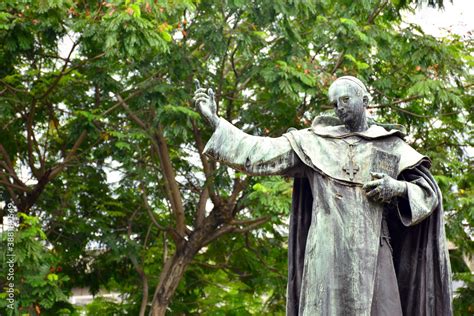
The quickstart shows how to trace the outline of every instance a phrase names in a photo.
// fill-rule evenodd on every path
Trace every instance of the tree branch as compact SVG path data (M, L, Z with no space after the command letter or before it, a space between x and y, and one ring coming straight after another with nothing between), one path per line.
M143 291L141 304L140 307L139 316L144 316L145 314L148 301L148 291L149 293L148 279L143 268L139 262L137 258L133 253L129 253L129 257L136 271L139 275L142 282L142 291ZM127 231L128 235L128 238L131 242L132 229L132 225L133 219L139 209L137 208L129 219L128 222L128 227Z
M78 68L89 62L100 58L104 56L107 53L101 53L95 56L88 59L82 61L76 65L69 68L67 68L67 66L70 61L71 56L74 50L77 46L79 42L75 42L65 61L65 63L61 71L58 75L55 80L49 87L45 93L39 97L34 99L40 100L38 99L43 99L49 95L55 88L58 84L61 78Z
M38 179L42 178L42 173L39 169L35 167L35 160L33 154L34 147L33 136L34 132L33 131L33 117L35 113L35 101L32 102L30 111L26 116L27 139L28 162L29 165L33 175Z
M48 88L43 95L42 95L37 99L43 99L51 93L58 84L61 78L66 74L66 70L73 52L77 46L79 42L74 42L72 46L70 51L67 56L62 69L59 74L54 81Z
M22 197L20 203L18 206L19 211L26 213L27 213L30 208L35 204L40 195L44 190L47 184L50 180L50 177L51 169L48 169L41 177L38 181L38 182L30 192L23 198Z
M267 222L272 218L268 216L253 220L246 221L249 223L246 227L238 229L235 229L234 232L240 233L247 232L254 229L263 224Z
M221 269L225 270L226 269L230 269L230 266L226 264L210 264L208 263L195 260L192 261L193 264L197 264L207 268L214 269Z
M119 103L125 110L132 121L134 122L146 132L148 133L148 126L139 118L135 114L129 107L127 103L125 102L121 96L117 94L116 97Z
M197 209L195 217L195 227L196 227L200 226L203 221L205 217L205 212L206 208L207 200L209 197L209 190L206 184L202 191L199 198Z
M240 75L238 74L235 63L235 53L237 52L238 46L237 44L236 46L232 52L230 57L231 65L234 75L236 79L236 82L240 81L239 80Z
M126 97L121 101L126 102L128 101L134 97L139 95L148 89L149 89L151 84L155 83L155 81L161 80L154 77L159 73L157 72L152 75L146 79L137 84L140 88L130 91L126 91L123 93L128 93L127 97ZM104 117L112 112L116 109L122 106L122 102L118 101L116 103L102 113L101 116ZM116 97L118 100L117 96Z
M16 92L28 94L29 92L29 91L21 89L16 88L12 86L2 79L0 79L0 83L2 83L6 88L7 89L11 91L15 94L16 94ZM5 90L2 90L2 94L3 94Z
M237 199L239 195L242 191L247 185L249 181L249 177L248 177L243 180L237 177L234 180L233 190L230 196L228 201L232 209L235 207Z
M160 123L158 123L154 133L154 136L158 149L161 167L163 171L165 181L170 192L170 202L175 215L176 221L176 229L178 233L181 237L184 237L186 232L185 219L184 206L182 201L180 192L175 176L174 170L172 166L168 148L166 141L163 135L163 131Z
M142 195L143 203L148 214L152 222L159 230L163 231L167 231L169 229L159 224L155 218L152 210L151 207L148 202L148 197L146 189L143 183L143 181L140 185L142 191Z
M152 135L148 130L148 126L130 109L128 105L118 93L116 97L129 116L131 120L141 127L146 132L150 139L153 147L159 157L159 161L165 184L165 188L176 220L176 231L183 241L186 233L184 209L178 185L175 179L175 174L172 166L166 141L163 135L161 124L158 124ZM177 244L178 248L181 244Z
M271 217L269 216L265 216L256 219L248 220L235 220L231 222L232 225L243 226L257 224L261 224L271 219Z
M19 178L17 174L14 169L13 164L7 152L3 146L4 145L0 144L0 153L3 158L3 161L0 161L0 165L7 171L9 176L11 176L16 183L18 185L22 187L27 188L27 187Z
M426 115L415 113L405 109L395 106L396 105L423 98L422 96L414 95L416 96L412 96L405 98L396 100L390 103L386 104L376 105L372 106L368 106L369 109L386 108L388 108L387 107L400 112L416 117L421 118L430 118L442 116L447 116L452 115L459 114L459 111L444 113L442 113L434 115Z
M262 264L270 271L279 275L283 277L287 277L288 276L284 275L277 269L268 265L265 260L261 255L259 251L251 246L248 237L248 235L246 235L245 238L245 244L247 248L248 249L254 253Z
M83 131L69 152L64 159L63 162L50 169L45 171L37 169L34 165L33 146L38 146L32 130L32 121L34 113L34 103L33 101L32 109L27 118L28 154L30 167L32 172L38 180L38 183L30 190L26 185L17 187L15 188L20 189L24 192L28 192L26 196L16 200L16 203L20 211L26 212L34 205L42 192L43 192L47 183L58 175L66 166L75 154L78 148L86 138L88 132ZM8 156L2 145L1 151L3 148L2 156ZM22 183L15 174L14 178L16 177L18 182ZM14 170L9 171L13 176ZM3 181L9 182L5 177ZM13 191L8 190L11 195ZM8 160L4 161L11 164ZM45 169L43 165L41 169ZM12 187L11 182L9 187Z
M10 197L14 202L17 207L20 205L20 201L17 197L17 196L13 190L11 186L6 186L6 188L8 192ZM8 183L10 183L6 177L2 174L0 174L0 178L1 178L3 182Z
M377 16L379 15L389 2L389 0L383 0L383 2L382 4L380 0L377 6L376 6L370 15L367 21L367 24L372 24Z
M240 233L247 232L256 228L262 224L269 221L272 217L267 216L263 217L253 220L243 221L232 221L231 224L227 224L222 226L216 230L207 238L202 241L202 247L203 247L225 234L233 232ZM238 228L234 225L242 226L243 225L248 225L243 228Z
M84 141L86 138L88 133L85 129L80 135L76 141L73 146L64 159L63 162L60 163L53 168L49 177L49 181L55 178L67 165L74 157L76 154L77 150Z
M6 180L5 180L4 175L6 174L2 173L2 179L4 179L4 180L0 180L0 184L2 184L8 187L18 190L22 192L28 192L30 191L28 187L24 186L19 186L21 185L14 184Z
M213 232L208 238L204 239L202 243L202 247L203 247L207 245L221 236L227 233L233 232L236 228L235 226L231 225L224 225Z
M151 231L152 227L153 227L153 223L151 223L148 227L146 234L144 239L143 246L146 250L147 246L147 245Z
M407 102L422 98L421 96L413 96L411 97L406 98L402 99L399 99L395 101L392 102L391 105L394 105Z
M336 63L331 71L331 74L334 74L336 71L341 65L344 59L345 54L346 50L345 48L340 54L337 59Z
M215 170L213 165L209 163L209 161L203 153L204 149L204 143L200 132L194 120L192 120L193 133L196 144L201 162L203 166L203 170L206 178L206 183L205 185L208 190L208 194L214 204L216 205L220 204L220 198L215 192L213 188L213 180L214 176L213 174Z

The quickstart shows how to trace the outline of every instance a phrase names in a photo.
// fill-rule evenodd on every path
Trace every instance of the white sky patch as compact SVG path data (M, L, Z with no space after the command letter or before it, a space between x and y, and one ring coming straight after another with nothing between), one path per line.
M119 162L109 157L105 159L105 165L102 167L107 177L107 183L110 185L117 185L121 181L124 176L124 174L120 171L121 165Z
M176 31L178 32L174 32L173 37L174 40L177 41L181 41L184 37L182 32L180 31Z
M70 31L67 35L60 39L59 43L58 44L59 52L59 56L65 59L67 58L71 51L75 40L76 42L79 38L79 34L71 32ZM70 57L70 59L74 59L77 55L78 51L77 46L72 53Z
M408 23L414 23L420 25L424 32L436 37L446 36L451 34L455 34L472 39L474 32L474 0L453 0L452 3L448 0L444 0L444 9L441 10L437 8L429 7L425 5L416 8L413 13L406 11L402 13L403 20Z
M37 184L38 182L36 178L32 175L30 167L20 160L19 163L20 166L19 171L17 175L20 180L24 183L29 186L33 186ZM39 162L34 166L39 168Z

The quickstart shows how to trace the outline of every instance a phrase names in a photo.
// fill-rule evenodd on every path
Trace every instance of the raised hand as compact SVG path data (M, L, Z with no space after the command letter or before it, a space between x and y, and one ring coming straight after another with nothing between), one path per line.
M377 200L385 203L389 203L393 198L398 197L402 197L406 195L406 189L407 191L406 183L402 181L399 181L383 173L379 173L371 172L372 177L375 179L364 184L363 189L365 190L368 197L374 200Z
M195 103L198 110L201 114L211 125L214 129L217 126L219 119L217 115L217 108L213 91L210 87L207 91L207 94L205 88L201 88L199 81L196 79L194 80L196 87L196 91L195 91L193 99Z

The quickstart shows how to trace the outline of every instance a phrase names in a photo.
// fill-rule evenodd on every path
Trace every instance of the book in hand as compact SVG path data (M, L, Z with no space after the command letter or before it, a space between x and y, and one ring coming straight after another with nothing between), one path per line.
M400 156L378 149L372 148L372 164L370 172L383 173L388 175L396 179L398 175L398 169L400 158Z

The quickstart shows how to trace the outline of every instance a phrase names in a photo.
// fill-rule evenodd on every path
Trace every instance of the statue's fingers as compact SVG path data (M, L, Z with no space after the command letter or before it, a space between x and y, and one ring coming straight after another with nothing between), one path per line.
M370 190L379 186L382 182L382 180L378 179L380 180L376 180L370 181L364 184L362 188L366 191Z
M386 176L386 174L377 172L370 172L371 175L373 179L381 179Z
M209 97L211 102L210 107L212 113L216 113L217 111L217 109L215 99L215 95L213 90L211 89L213 88L209 88L208 91Z
M208 103L206 99L201 99L203 98L195 100L195 104L200 110L204 110L204 107L203 106Z
M197 89L195 93L194 91L193 99L194 99L201 96L206 96L206 97L208 96L206 92L201 90L205 90L203 89L199 89L198 91Z
M378 198L376 198L382 202L386 202L391 199L390 198L387 194L388 193L384 190L380 189L379 193L378 194Z
M199 92L196 92L194 96L197 97L202 96L209 97L207 93L202 91L197 91ZM203 90L202 88L201 90Z
M208 103L209 100L208 97L199 97L195 99L195 103L198 104L202 103L200 102L207 103Z
M194 98L195 99L203 99L210 100L209 96L206 94L201 93L197 94Z
M193 97L194 99L199 95L203 95L201 94L207 95L206 90L202 88L200 89L199 89L195 91L194 92Z
M198 90L202 87L201 86L200 83L198 79L195 79L193 80L197 91Z
M366 193L367 196L371 198L374 198L379 196L380 195L380 191L377 186L377 188L374 189Z

